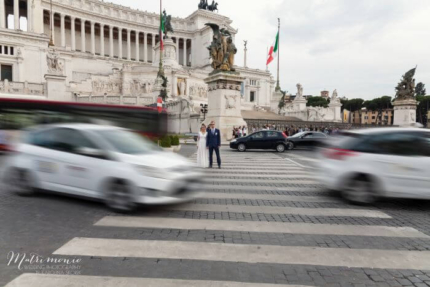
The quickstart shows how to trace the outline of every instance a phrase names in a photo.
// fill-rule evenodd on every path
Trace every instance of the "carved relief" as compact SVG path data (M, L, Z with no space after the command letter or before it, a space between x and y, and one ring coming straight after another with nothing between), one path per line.
M98 80L93 80L92 85L93 94L99 95L110 94L121 94L122 92L122 84L119 82L108 81Z
M64 65L65 63L64 59L59 58L59 54L54 51L48 51L47 56L48 73L53 74L63 75L64 69Z
M207 98L208 94L208 87L205 85L193 84L195 85L190 86L189 96L193 96L203 98Z
M226 109L235 109L236 106L237 96L229 96L225 95L226 103Z

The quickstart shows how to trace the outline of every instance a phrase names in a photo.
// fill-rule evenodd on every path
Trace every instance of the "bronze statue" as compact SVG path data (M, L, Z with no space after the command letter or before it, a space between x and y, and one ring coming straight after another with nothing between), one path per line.
M211 5L208 4L208 0L201 0L198 6L198 9L207 10L214 12L214 11L218 11L218 3L213 0Z
M231 71L235 71L234 67L234 59L237 49L233 41L231 33L225 29L219 29L218 24L208 23L204 25L211 27L213 31L213 40L211 44L208 48L210 56L212 60L212 66L214 70Z
M415 74L416 70L416 68L414 68L407 72L403 77L400 83L397 85L396 90L396 97L395 95L396 100L401 100L414 99L415 91L415 79L413 78Z
M166 10L164 10L163 13L163 20L165 29L164 33L165 35L165 39L168 39L168 32L174 33L174 31L173 27L171 23L171 15L167 15Z
M213 0L212 4L207 6L207 9L210 11L215 12L213 11L218 11L218 3Z

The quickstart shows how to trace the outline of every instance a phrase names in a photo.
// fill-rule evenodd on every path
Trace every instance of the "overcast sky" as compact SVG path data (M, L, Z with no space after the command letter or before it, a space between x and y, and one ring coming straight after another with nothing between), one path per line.
M233 27L240 30L235 40L239 50L236 60L236 65L243 65L243 40L248 40L248 66L252 68L265 69L267 49L275 39L277 28L277 17L281 18L281 37L280 52L281 68L280 77L282 89L295 94L297 82L304 86L304 95L319 95L321 90L338 90L339 95L350 98L359 97L368 99L385 95L393 96L395 87L405 72L418 65L416 80L427 84L427 93L430 94L430 0L279 0L216 0L219 4L219 13L233 19ZM178 17L187 17L196 10L199 0L163 0L163 5L169 14ZM152 12L159 12L159 0L138 1L132 0L111 0L115 3ZM271 63L270 70L276 79L276 63Z

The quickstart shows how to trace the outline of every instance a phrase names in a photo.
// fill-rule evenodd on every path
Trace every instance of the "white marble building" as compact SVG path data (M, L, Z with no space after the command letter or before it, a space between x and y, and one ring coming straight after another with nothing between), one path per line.
M327 108L321 107L307 107L307 100L303 94L303 87L301 84L297 84L298 91L294 100L290 103L286 103L284 107L280 112L280 114L289 117L294 117L299 119L303 121L312 122L333 122L338 123L342 122L341 107L342 105L338 96L337 90L334 90L329 104ZM278 108L272 104L272 110L274 111Z
M155 102L157 94L155 81L158 68L158 43L159 15L155 13L145 12L97 0L53 0L52 13L49 0L0 0L0 62L1 68L0 97L6 97L91 102L112 104L147 105ZM203 24L210 22L215 23L229 30L235 36L237 31L232 25L232 20L220 14L204 10L197 10L185 18L173 18L172 23L176 33L170 35L172 41L166 45L164 53L166 66L165 71L169 81L169 101L187 100L193 109L190 114L197 112L201 103L207 103L207 86L204 81L211 71L209 53L206 48L212 40L212 30ZM247 110L263 107L269 109L275 82L269 72L254 69L238 67L237 69L245 79L242 107ZM47 58L58 59L62 69L53 71L48 69ZM54 24L52 37L55 45L52 49L48 47L51 34L50 24L52 19Z

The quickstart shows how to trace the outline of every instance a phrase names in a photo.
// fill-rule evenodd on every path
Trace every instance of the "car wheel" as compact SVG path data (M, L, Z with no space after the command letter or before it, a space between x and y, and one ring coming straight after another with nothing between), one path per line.
M108 184L107 190L107 194L106 203L110 208L117 212L122 213L127 213L133 211L136 207L136 203L134 202L132 193L130 187L121 180L115 180Z
M375 192L374 187L371 180L365 176L357 176L349 181L341 191L341 196L347 201L351 203L362 205L368 205L373 203L377 201L377 196Z
M276 148L277 152L282 153L285 151L285 145L283 144L278 144Z
M238 145L238 151L243 152L247 151L246 150L246 148L245 144L242 143Z
M35 194L35 189L32 183L30 174L28 171L20 169L15 168L10 171L7 175L5 182L9 191L13 192L20 196L30 196Z
M295 147L294 143L290 142L287 144L287 149L289 150L293 150Z

